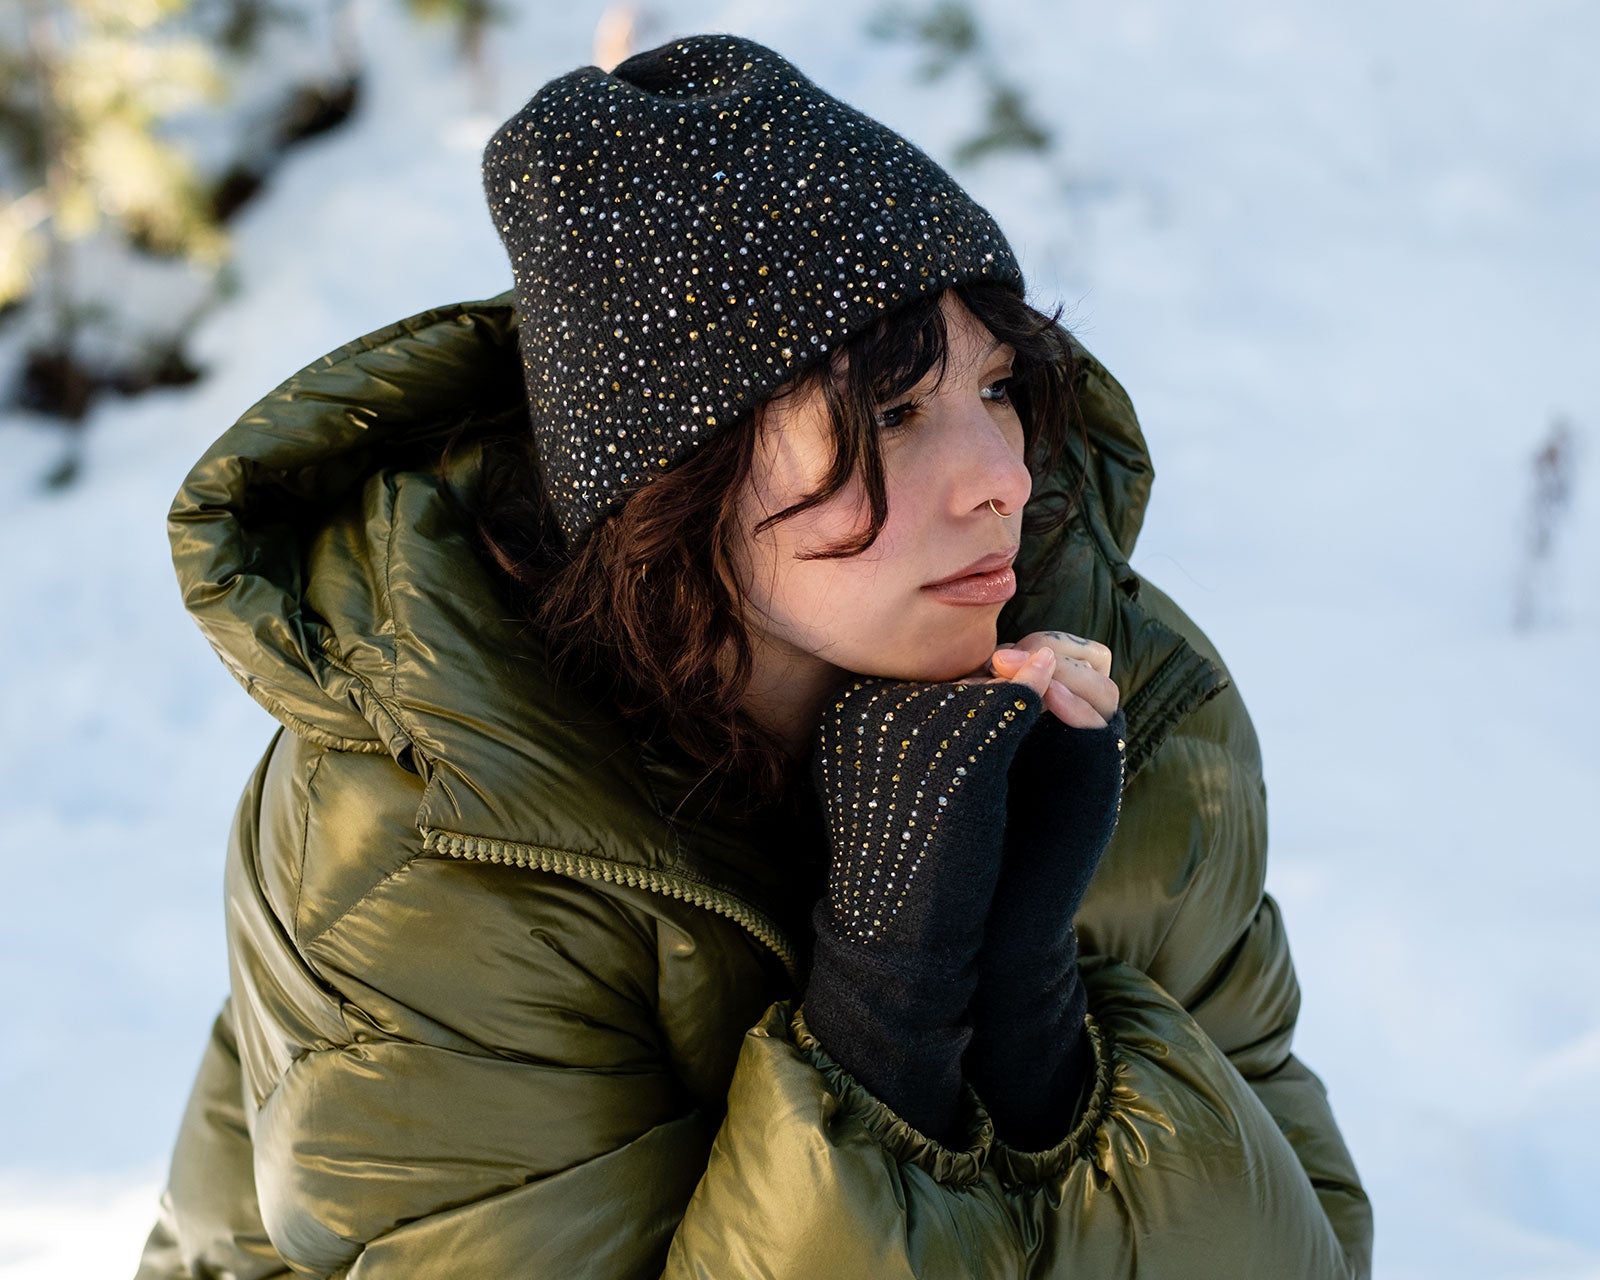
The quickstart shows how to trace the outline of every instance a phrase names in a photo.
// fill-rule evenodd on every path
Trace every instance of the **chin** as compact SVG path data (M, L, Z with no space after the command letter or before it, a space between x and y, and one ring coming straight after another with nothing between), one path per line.
M910 678L932 681L955 681L976 673L984 673L988 661L997 645L995 623L991 619L985 633L961 638L930 659L926 665L926 673L920 673Z
M997 645L996 619L992 616L967 628L960 633L918 645L903 643L888 648L887 660L864 656L860 663L836 656L831 659L842 669L864 676L928 682L951 682L976 674L988 678L986 664Z

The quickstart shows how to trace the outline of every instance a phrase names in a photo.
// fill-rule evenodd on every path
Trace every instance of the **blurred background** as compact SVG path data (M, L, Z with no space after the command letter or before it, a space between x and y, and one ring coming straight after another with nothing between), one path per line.
M492 0L8 0L0 9L0 1111L0 1277L131 1276L202 1044L227 985L220 904L223 846L236 797L274 725L231 680L182 611L166 553L165 507L192 461L245 409L312 358L405 314L507 289L511 274L481 196L478 153L494 128L550 77L701 30L730 30L773 45L819 83L923 145L995 214L1022 260L1035 306L1067 305L1064 320L1128 388L1144 422L1158 476L1135 567L1177 598L1221 647L1261 731L1272 803L1271 889L1282 903L1306 997L1296 1049L1323 1078L1376 1205L1378 1277L1600 1278L1600 1008L1597 643L1600 639L1600 87L1600 8L1573 0L1348 0L1341 4L929 0L618 5Z

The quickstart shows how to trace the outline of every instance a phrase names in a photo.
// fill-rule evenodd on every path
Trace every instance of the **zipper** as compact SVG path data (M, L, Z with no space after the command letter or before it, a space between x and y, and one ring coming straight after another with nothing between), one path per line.
M626 865L599 857L517 842L479 838L427 827L423 831L424 849L458 859L525 867L563 875L641 888L705 908L731 919L777 956L797 989L801 981L796 951L771 920L737 897L687 877Z

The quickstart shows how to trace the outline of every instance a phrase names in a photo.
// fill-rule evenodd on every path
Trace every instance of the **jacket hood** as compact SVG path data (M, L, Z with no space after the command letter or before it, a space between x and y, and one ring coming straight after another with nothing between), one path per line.
M237 680L290 731L329 749L389 754L426 782L416 823L431 838L499 842L580 857L607 878L658 877L667 885L704 885L747 904L781 935L798 932L797 882L801 864L820 893L813 833L714 801L684 804L700 780L690 763L661 742L641 741L606 706L552 677L536 640L519 624L474 549L464 501L477 460L473 437L526 424L527 408L510 291L487 300L448 304L393 323L313 361L252 407L208 450L186 478L168 515L174 561L186 606ZM1069 491L1080 467L1087 479L1079 511L1062 530L1024 540L1017 564L1018 592L1000 617L1000 635L1067 625L1111 644L1128 717L1130 778L1174 721L1227 682L1224 672L1137 606L1138 580L1128 562L1148 501L1153 468L1126 392L1080 347L1078 397L1088 428L1087 454L1076 444L1058 472L1036 484L1035 498ZM444 444L460 431L463 443L446 458Z

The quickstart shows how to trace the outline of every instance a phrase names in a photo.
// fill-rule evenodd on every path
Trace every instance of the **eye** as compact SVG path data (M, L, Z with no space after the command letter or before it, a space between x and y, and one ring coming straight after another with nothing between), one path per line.
M883 431L893 431L902 429L908 424L908 420L917 412L918 404L914 401L909 401L894 407L880 411L875 420L876 425Z
M1014 380L1014 375L1009 375L985 387L982 393L984 398L996 403L1007 404L1011 403L1011 385Z

